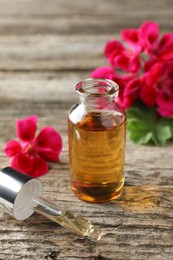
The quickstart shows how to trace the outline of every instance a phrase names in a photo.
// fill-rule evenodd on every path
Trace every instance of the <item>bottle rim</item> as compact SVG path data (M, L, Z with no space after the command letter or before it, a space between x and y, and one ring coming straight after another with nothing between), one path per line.
M118 84L113 81L108 79L98 78L97 79L93 78L89 78L85 80L78 83L75 88L77 94L84 97L92 96L99 97L116 97L118 96L119 88Z

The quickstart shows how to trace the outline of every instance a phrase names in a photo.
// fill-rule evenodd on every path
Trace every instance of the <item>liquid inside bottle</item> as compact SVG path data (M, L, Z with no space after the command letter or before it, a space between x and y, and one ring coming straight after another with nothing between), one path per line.
M113 112L103 112L105 113L94 112L88 113L79 120L80 115L79 111L83 108L79 106L77 111L72 112L71 117L69 117L69 147L72 191L81 199L90 202L102 202L112 200L118 197L122 193L124 182L124 160L125 138L125 115L115 111ZM76 120L72 119L76 116Z

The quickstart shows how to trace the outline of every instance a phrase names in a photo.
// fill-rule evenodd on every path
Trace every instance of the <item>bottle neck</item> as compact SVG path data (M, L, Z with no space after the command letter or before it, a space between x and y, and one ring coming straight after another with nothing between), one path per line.
M113 108L114 102L114 97L113 97L93 96L91 95L86 97L82 96L79 95L78 97L80 102L85 108L85 109L89 111L90 110L94 111L98 110L102 110L109 109Z
M99 79L89 79L79 83L76 87L76 91L78 95L78 97L82 105L88 110L96 110L111 109L113 106L115 97L117 97L119 88L117 84L114 82L109 80Z

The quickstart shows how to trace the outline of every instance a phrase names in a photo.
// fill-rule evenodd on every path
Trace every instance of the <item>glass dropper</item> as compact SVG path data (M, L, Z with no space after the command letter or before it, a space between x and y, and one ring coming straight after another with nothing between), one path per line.
M57 223L71 231L82 237L87 237L91 239L92 240L100 240L102 236L102 232L101 229L95 226L87 219L79 215L72 211L66 210L61 211L56 205L40 197L38 197L33 199L34 203L36 203L37 206L33 208L34 211L44 216L52 221Z
M39 213L52 221L57 223L71 231L82 237L87 237L93 240L100 240L103 234L100 228L94 225L87 219L79 215L72 211L66 209L64 210L59 209L54 203L48 201L42 197L43 190L42 187L42 183L37 179L33 179L29 176L25 174L19 172L15 170L10 167L6 167L0 171L0 206L17 220L24 220L31 216L35 212Z

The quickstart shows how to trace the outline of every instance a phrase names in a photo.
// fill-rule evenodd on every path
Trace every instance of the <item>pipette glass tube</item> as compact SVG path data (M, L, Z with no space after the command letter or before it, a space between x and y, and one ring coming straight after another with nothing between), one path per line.
M9 167L6 167L0 171L0 206L7 212L18 220L24 220L31 216L35 212L39 213L52 221L57 223L71 231L82 237L87 237L93 240L98 240L102 237L102 233L101 229L95 226L87 219L79 215L72 211L59 209L55 204L46 200L42 196L42 186L41 182L37 179L33 179L29 176L19 172Z
M72 211L66 210L62 211L54 204L44 199L39 197L40 198L34 198L34 202L35 202L37 206L33 208L34 211L43 215L47 218L55 222L68 229L82 237L88 237L93 240L100 240L102 233L100 229L100 228L93 226L93 224L87 219L79 215Z

